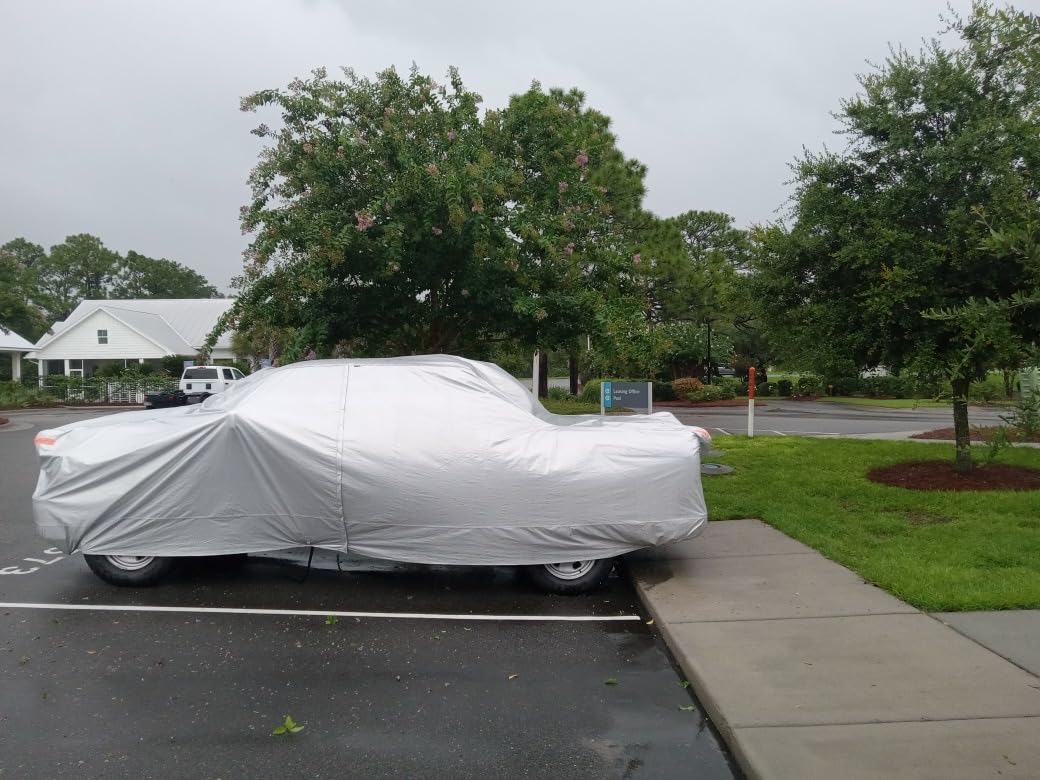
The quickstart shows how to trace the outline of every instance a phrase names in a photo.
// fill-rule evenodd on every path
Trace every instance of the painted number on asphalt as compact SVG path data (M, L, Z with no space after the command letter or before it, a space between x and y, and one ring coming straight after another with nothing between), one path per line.
M44 560L40 558L24 558L21 560L33 563L37 563L43 566L51 565L65 558L61 551L55 548L48 548L42 552L44 556L57 556L48 560ZM0 568L0 575L23 574L28 574L33 573L39 570L41 566L35 566L24 568L15 565Z

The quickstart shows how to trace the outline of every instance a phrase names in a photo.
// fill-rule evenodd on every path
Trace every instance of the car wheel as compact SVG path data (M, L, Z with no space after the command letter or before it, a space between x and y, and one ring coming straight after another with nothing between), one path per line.
M567 595L586 593L602 585L613 569L614 559L609 559L571 561L560 563L526 566L527 574L539 588L552 593Z
M111 584L128 587L142 587L154 585L173 569L175 562L174 558L153 556L85 555L83 556L91 570L101 579Z

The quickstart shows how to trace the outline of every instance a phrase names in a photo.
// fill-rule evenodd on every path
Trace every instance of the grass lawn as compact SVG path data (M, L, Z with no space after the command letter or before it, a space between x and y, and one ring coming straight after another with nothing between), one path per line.
M549 412L557 414L599 414L601 410L599 403L587 403L572 399L560 400L549 398L542 398L541 402Z
M716 437L714 444L726 454L718 460L736 468L736 474L705 478L704 485L711 520L757 517L808 545L918 608L930 611L1027 608L1040 608L1040 492L918 492L871 483L864 475L870 468L910 460L953 459L953 446L903 442L781 438ZM1017 448L1000 453L999 463L1040 467L1040 449Z
M938 401L927 399L898 399L855 397L820 397L818 401L842 404L874 407L904 409L923 408L943 408L952 409L952 403L947 401Z

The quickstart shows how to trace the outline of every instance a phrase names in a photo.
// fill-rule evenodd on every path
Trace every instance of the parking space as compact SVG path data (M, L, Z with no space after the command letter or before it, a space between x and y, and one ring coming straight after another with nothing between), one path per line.
M157 588L138 590L116 589L93 577L79 556L65 556L34 537L29 504L37 469L31 443L35 431L76 418L57 412L14 416L14 425L0 431L0 623L0 778L70 775L81 777L329 777L542 777L560 772L570 777L733 777L731 764L623 578L613 577L606 588L588 597L568 598L540 594L509 568L412 566L316 553L309 567L306 550L247 557L193 560ZM274 736L272 731L287 713L305 727L298 735Z

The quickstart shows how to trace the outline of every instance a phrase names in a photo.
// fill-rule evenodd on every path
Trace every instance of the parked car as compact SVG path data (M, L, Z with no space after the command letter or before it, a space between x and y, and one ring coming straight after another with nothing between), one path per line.
M147 408L161 408L184 405L189 401L184 392L178 389L173 391L161 391L145 394L143 404Z
M41 432L35 439L42 466L33 501L35 523L42 537L66 552L82 551L92 571L111 584L141 586L155 583L183 557L251 553L297 547L316 547L393 560L430 564L523 565L539 585L559 594L585 591L604 582L618 554L695 537L707 520L699 469L700 449L711 440L706 431L686 427L669 413L623 417L550 415L523 385L497 366L444 355L389 359L309 361L262 371L197 405L100 417Z
M735 376L736 372L732 367L724 366L716 366L716 375L722 377L730 377Z
M179 385L179 390L190 400L204 400L210 396L225 391L236 382L246 378L237 368L222 366L192 366L184 369Z

